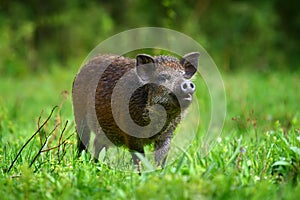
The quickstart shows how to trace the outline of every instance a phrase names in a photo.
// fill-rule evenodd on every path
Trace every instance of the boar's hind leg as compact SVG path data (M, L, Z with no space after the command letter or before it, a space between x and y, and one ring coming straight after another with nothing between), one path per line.
M98 133L95 137L94 142L94 153L95 161L98 162L100 152L101 152L105 147L106 151L109 146L110 142L109 140L102 131L98 131Z
M90 134L91 134L89 129L85 122L85 120L84 119L81 125L77 127L77 145L78 155L79 157L82 152L82 151L86 150L87 152L90 139Z

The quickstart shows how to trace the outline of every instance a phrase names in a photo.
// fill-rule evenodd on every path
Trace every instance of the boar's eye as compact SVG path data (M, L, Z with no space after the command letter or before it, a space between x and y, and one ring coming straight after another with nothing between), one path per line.
M167 74L159 74L157 78L157 81L162 82L164 82L171 79L171 75Z

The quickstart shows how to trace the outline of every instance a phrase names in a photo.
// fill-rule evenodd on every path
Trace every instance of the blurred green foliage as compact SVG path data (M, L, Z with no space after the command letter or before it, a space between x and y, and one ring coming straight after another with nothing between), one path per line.
M263 1L255 0L185 0L181 1L163 0L142 1L136 0L117 1L93 0L89 1L77 0L72 1L62 0L43 1L33 0L26 1L18 0L11 1L7 0L0 0L0 73L8 75L22 75L42 70L48 70L55 66L68 66L82 61L91 49L104 39L121 31L142 26L154 26L171 28L189 35L194 38L205 47L222 70L251 69L260 71L285 70L296 70L299 66L300 41L298 35L300 31L300 1L294 1L287 2L276 0L267 0Z

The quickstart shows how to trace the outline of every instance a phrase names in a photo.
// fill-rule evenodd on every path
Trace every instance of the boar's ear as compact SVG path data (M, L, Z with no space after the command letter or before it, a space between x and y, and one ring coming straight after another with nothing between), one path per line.
M197 70L198 66L198 61L200 54L197 52L194 52L187 54L183 56L184 57L180 60L180 64L184 67L185 71L185 73L184 77L188 79L189 79L194 75Z
M153 57L150 56L145 54L138 54L136 57L136 67L137 73L140 78L145 81L149 80L153 75L156 69L155 62L153 58Z

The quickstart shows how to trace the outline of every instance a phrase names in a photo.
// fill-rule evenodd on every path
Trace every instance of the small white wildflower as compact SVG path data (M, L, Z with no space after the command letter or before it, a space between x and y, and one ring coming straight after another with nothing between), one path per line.
M221 143L222 142L222 138L220 137L218 137L217 140L218 143Z
M274 130L267 130L269 131L265 131L267 132L265 133L267 137L269 137L274 134Z
M280 157L280 160L285 161L287 159L284 157Z
M247 166L251 166L252 164L251 160L247 160Z
M254 181L257 182L255 181L260 181L260 177L258 176L254 176Z

